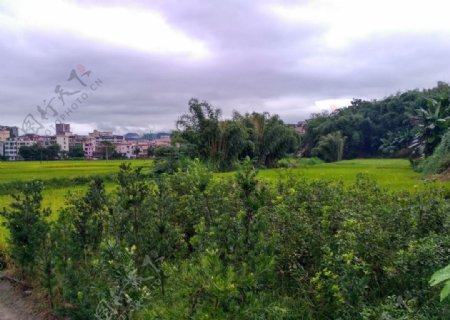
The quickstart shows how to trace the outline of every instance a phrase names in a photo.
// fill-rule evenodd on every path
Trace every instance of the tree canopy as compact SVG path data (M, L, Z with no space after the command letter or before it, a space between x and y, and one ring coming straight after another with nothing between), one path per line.
M410 147L416 139L417 145L426 144L425 150L428 156L436 146L447 126L445 119L448 115L448 102L445 98L450 92L449 84L442 82L438 82L437 86L431 89L423 90L411 90L386 97L380 100L367 101L359 99L354 99L349 106L330 113L326 112L313 114L306 122L306 131L302 139L302 150L305 155L311 155L314 148L318 145L320 138L334 132L340 131L346 138L344 150L344 158L390 156L408 156L412 151Z
M19 151L19 155L25 160L35 160L33 161L42 160L53 160L58 159L61 150L60 146L56 144L46 147L40 144L36 144L29 146L24 146L20 147Z
M248 113L244 115L234 112L232 119L221 120L221 110L214 107L207 102L191 99L189 103L189 111L177 120L177 131L172 134L175 142L192 145L195 151L195 155L201 159L215 162L219 168L224 169L230 168L237 161L249 157L261 166L270 166L287 154L296 152L299 142L299 138L295 131L284 123L278 116L267 113Z

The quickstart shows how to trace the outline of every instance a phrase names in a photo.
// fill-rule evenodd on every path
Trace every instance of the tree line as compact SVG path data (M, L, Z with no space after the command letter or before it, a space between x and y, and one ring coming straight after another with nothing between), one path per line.
M221 170L228 170L238 161L248 156L260 167L277 166L277 161L287 156L319 157L328 162L365 157L398 157L409 158L417 169L420 160L431 156L450 126L449 84L439 81L436 87L429 89L400 92L380 100L367 101L360 99L354 99L349 106L330 112L313 113L304 123L305 133L300 136L276 115L255 112L242 115L234 111L232 118L227 120L221 120L221 110L213 107L208 102L191 99L189 103L189 112L181 116L177 124L177 130L172 133L173 140L184 146L183 154L191 158L198 158L212 163Z
M34 144L30 146L20 146L18 154L25 160L32 160L36 161L45 160L55 160L60 158L61 149L59 145L55 144L47 146L43 146L42 144Z
M360 157L394 157L417 158L430 156L438 145L443 135L448 130L450 112L448 96L450 92L449 84L442 82L438 82L437 86L431 89L421 90L411 90L386 97L380 100L367 101L359 99L354 99L349 106L330 112L315 113L306 122L306 131L302 138L301 144L302 154L306 156L317 155L328 161L335 161L342 158L349 159Z

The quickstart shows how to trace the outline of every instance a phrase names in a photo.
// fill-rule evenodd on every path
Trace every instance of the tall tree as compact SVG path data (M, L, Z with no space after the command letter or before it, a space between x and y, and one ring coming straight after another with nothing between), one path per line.
M199 158L217 163L220 169L228 169L237 161L249 156L257 159L257 163L262 166L270 166L289 152L295 152L300 139L293 129L284 124L278 116L267 113L257 113L247 114L243 116L235 112L231 120L220 120L221 109L215 109L206 102L201 102L192 98L189 103L189 113L182 116L177 123L177 132L173 135L174 141L195 145Z
M191 99L188 104L189 106L189 113L182 115L176 124L178 131L178 137L187 142L196 145L199 156L203 159L217 159L219 151L218 149L219 145L220 132L219 127L219 120L222 110L213 108L210 104L205 101L200 102L198 99Z
M292 153L297 150L299 142L299 137L292 128L288 127L277 115L271 115L267 112L263 113L258 113L254 112L251 114L246 114L243 119L250 133L251 142L254 147L252 156L257 160L258 165L263 166L272 166L277 160L282 158L288 153ZM243 156L247 156L250 154L243 154Z
M34 180L26 184L20 189L18 194L12 194L14 200L8 209L4 209L1 214L6 220L5 224L9 231L10 235L10 250L12 258L17 262L22 274L22 278L31 273L35 267L38 256L46 240L49 229L49 225L46 219L51 213L50 209L41 209L43 185L41 181Z
M339 161L343 159L344 148L346 137L343 136L341 132L334 132L320 138L319 142L317 146L312 152L318 155L326 161L330 162Z

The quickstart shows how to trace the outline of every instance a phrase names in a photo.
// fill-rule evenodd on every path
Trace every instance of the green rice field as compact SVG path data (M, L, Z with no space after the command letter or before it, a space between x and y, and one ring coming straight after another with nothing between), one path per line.
M357 159L355 160L347 160L334 163L325 163L289 169L266 169L259 172L259 178L274 181L281 179L302 177L309 179L341 180L346 184L354 182L358 173L364 173L371 177L381 186L395 191L404 190L412 191L425 188L427 184L436 183L450 189L450 182L432 182L412 170L407 160L399 159ZM104 175L110 175L118 172L118 167L123 160L113 161L69 161L37 162L0 162L0 184L18 181L28 181L34 179L58 179ZM44 207L50 207L53 211L53 218L57 213L58 209L64 206L65 198L69 191L85 190L85 186L78 185L73 187L55 188L44 190ZM0 209L6 206L11 202L11 197L7 195L0 195ZM152 161L146 160L131 160L132 166L150 166ZM0 227L0 246L4 241L5 233L4 229ZM234 172L216 174L217 177L227 177L232 176ZM114 183L107 183L107 190L114 189Z
M269 169L260 171L260 177L273 180L285 176L298 177L302 176L308 179L342 180L345 183L351 183L355 182L357 173L366 174L377 182L380 186L388 188L395 191L404 190L412 191L418 188L422 188L432 180L428 176L427 179L420 174L412 170L408 160L400 159L358 159L354 160L348 160L332 163L324 163L302 168L288 169ZM436 182L439 184L450 187L450 183Z
M77 161L55 161L41 162L37 161L27 162L16 161L6 162L0 162L0 183L24 180L40 179L42 180L58 178L65 178L86 177L96 175L104 175L117 172L119 165L125 160L102 160L90 161L81 160ZM151 165L151 160L133 160L132 164L137 166L140 165Z
M117 173L123 160L111 160L107 161L99 160L94 161L69 161L29 162L14 161L8 162L0 162L0 184L21 181L29 181L35 179L45 180L54 179L67 179L79 177L86 177L108 175ZM43 191L43 206L48 207L52 209L52 219L56 216L58 209L64 206L66 197L70 191L81 191L86 190L85 186L78 185L73 187L53 188L48 188ZM0 211L11 202L12 198L8 195L0 195ZM151 166L151 160L131 160L132 166ZM6 236L4 228L0 225L0 250ZM114 187L113 183L107 183L107 190L112 190Z

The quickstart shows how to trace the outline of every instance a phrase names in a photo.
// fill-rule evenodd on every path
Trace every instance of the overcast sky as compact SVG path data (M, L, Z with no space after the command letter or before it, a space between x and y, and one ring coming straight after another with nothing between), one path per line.
M126 1L0 0L0 124L22 126L25 119L38 122L41 135L55 119L64 117L76 133L86 133L93 128L120 132L146 132L172 129L180 114L187 111L187 102L193 96L222 108L226 117L234 110L242 112L263 111L279 114L285 121L293 123L308 117L310 113L346 105L353 98L376 99L407 89L433 87L438 80L449 81L450 61L450 20L448 16L450 5L447 1L383 0L318 0L310 1L178 0Z

